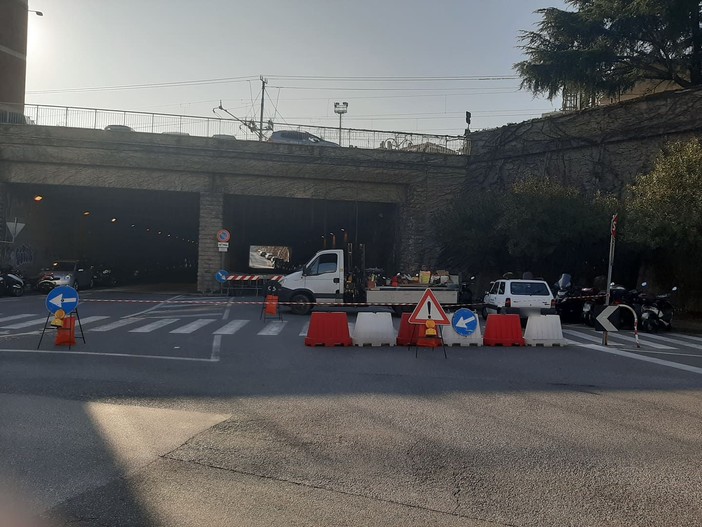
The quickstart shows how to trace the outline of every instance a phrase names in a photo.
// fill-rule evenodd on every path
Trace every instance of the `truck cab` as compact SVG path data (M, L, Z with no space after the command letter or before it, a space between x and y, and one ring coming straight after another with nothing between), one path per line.
M306 314L310 312L314 303L340 303L344 301L345 272L344 261L344 251L340 249L330 249L319 252L299 270L284 277L280 282L279 298L281 302L291 302L291 311L296 314Z

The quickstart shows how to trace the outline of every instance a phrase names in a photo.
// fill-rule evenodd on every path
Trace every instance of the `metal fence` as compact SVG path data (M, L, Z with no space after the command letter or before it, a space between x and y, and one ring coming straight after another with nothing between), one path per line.
M205 117L72 107L66 107L43 105L25 105L23 113L19 112L20 122L46 126L58 126L97 129L104 129L112 124L126 126L137 132L154 133L179 134L204 137L227 136L241 140L259 140L256 123L245 123L229 118ZM328 141L338 143L342 146L347 147L412 151L451 154L466 154L465 138L461 136L435 135L406 132L343 128L340 133L339 128L268 122L264 134L264 141L275 130L291 130L307 132ZM0 122L18 122L17 117L4 119L2 115L13 116L13 112L0 111Z

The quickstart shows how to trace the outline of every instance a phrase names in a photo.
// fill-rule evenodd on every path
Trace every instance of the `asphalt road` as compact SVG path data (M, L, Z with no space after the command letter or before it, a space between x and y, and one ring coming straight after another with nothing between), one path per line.
M309 318L283 313L283 320L260 320L261 305L238 303L244 299L90 291L81 293L80 315L85 337L69 350L54 345L55 330L49 330L36 350L46 317L44 297L0 298L0 486L15 510L40 511L48 525L114 526L325 525L601 526L606 525L702 525L702 477L699 470L702 440L702 339L677 333L641 336L641 348L636 348L629 334L611 335L609 347L601 347L598 333L581 326L564 327L568 346L514 348L450 347L447 360L436 350L389 347L305 347L304 336ZM0 497L0 512L8 512Z

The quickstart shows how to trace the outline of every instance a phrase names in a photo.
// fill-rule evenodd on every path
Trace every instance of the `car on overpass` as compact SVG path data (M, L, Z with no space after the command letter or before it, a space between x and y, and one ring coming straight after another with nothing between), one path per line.
M339 147L338 143L331 142L304 131L284 130L273 132L268 140L270 142L292 144L307 145L328 146Z

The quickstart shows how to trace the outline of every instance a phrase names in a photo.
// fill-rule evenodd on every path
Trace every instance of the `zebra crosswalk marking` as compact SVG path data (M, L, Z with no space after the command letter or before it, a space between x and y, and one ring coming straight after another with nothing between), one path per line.
M677 345L687 346L691 346L695 347L695 345L691 342L671 337L652 334L646 334L646 338L648 338ZM676 337L683 337L685 336L675 334Z
M639 339L640 344L656 349L663 350L673 350L677 348L669 346L658 344L645 340ZM621 340L636 343L636 338L623 335L618 333L608 332L609 338Z
M305 337L306 337L308 332L310 322L308 320L303 326L298 336Z
M90 323L96 322L109 318L108 316L89 316L91 317L81 318L80 320L80 324L83 325L92 324Z
M249 320L233 320L231 321L214 332L212 333L215 335L230 335L235 333L239 330L249 322Z
M2 329L20 329L32 326L41 324L46 322L47 318L46 316L42 317L43 318L38 318L23 322L5 326L2 326Z
M145 319L139 318L125 318L105 325L94 328L91 328L91 331L100 332L104 332L109 331L129 325L134 324L140 322Z
M36 316L35 314L21 314L17 315L14 315L1 318L0 319L0 323L4 322L8 322L14 320L16 320L29 317Z
M187 334L192 333L197 330L215 321L215 319L198 319L183 326L170 331L170 333L175 334Z
M257 335L262 336L274 336L280 334L283 329L287 323L287 321L269 321L264 328L257 333Z
M597 336L591 335L586 334L578 331L563 329L563 334L569 335L575 337L581 338L585 340L599 344L602 342L602 338ZM610 343L616 346L622 345L619 343Z
M180 319L162 319L157 321L156 321L141 327L129 331L132 333L147 333L163 327L176 322Z

